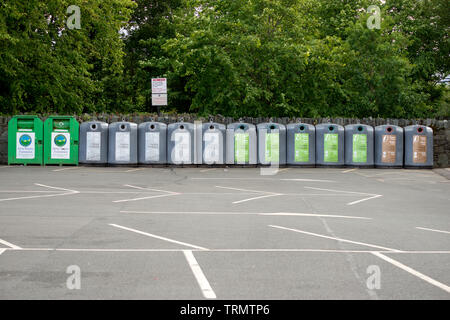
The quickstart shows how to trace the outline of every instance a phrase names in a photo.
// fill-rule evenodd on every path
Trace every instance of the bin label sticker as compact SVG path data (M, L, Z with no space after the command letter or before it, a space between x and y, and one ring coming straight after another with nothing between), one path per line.
M70 133L66 132L52 132L51 139L51 159L70 159Z
M353 162L363 163L367 162L367 135L365 134L353 134Z
M423 135L414 135L413 138L413 162L416 163L426 163L427 159L427 136Z
M89 161L100 161L101 157L101 133L99 132L87 132L86 139L86 160Z
M145 161L159 161L160 157L160 133L158 132L146 132L145 135Z
M235 133L235 162L238 163L248 163L249 161L249 134L247 133Z
M16 159L34 159L35 157L35 133L33 132L17 132L16 151Z
M205 148L204 153L204 159L206 164L210 164L217 163L220 161L220 144L219 133L217 132L205 132L204 135Z
M308 162L309 160L309 134L307 133L296 133L295 136L295 143L294 147L295 153L294 158L295 156L295 162Z
M266 162L274 162L278 163L279 161L279 133L268 133L266 134L265 147L265 158Z
M118 161L129 162L130 160L130 132L116 132L115 149L115 160Z
M338 147L339 145L338 134L324 134L324 162L338 162Z
M173 157L173 161L176 163L190 163L191 161L191 140L190 133L188 132L175 132L174 135L174 140L175 144L173 152L174 152Z
M383 135L382 140L382 155L381 162L386 163L395 163L396 159L396 144L397 136L395 135Z

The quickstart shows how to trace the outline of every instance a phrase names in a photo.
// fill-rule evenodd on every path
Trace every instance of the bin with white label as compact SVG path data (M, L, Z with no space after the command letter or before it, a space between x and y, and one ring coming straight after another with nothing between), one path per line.
M294 124L287 124L287 165L304 166L315 166L315 129L314 125L301 123Z
M346 126L345 127L345 163L347 166L366 167L374 167L374 131L372 126L361 124L351 124Z
M333 124L317 124L316 127L316 166L344 166L344 129L341 125Z
M286 126L282 124L272 123L262 123L257 125L258 147L258 163L264 165L270 165L274 164L281 165L286 165Z
M108 157L108 164L113 165L134 165L138 163L137 154L137 124L129 122L116 122L109 125L109 130Z
M94 164L103 165L107 164L108 148L108 124L104 122L96 121L89 122L85 122L80 125L80 137L79 158L79 162L85 164Z
M189 165L194 164L194 124L190 123L182 122L174 123L168 125L167 138L167 161L169 164L182 165Z
M226 154L226 126L222 124L210 122L211 123L204 123L202 126L201 162L202 164L209 165L221 165L225 164L226 160L225 156Z
M44 165L51 164L57 164L61 165L65 164L78 165L79 155L78 157L79 147L79 125L75 117L69 116L52 116L45 120L44 125Z
M226 164L251 165L257 165L257 141L256 128L253 124L243 123L234 123L227 125L226 144Z
M167 139L167 125L163 123L157 122L145 122L138 125L138 160L139 164L145 164L149 165L154 164L167 164L167 147L166 143Z
M424 126L420 125L412 125L404 128L405 143L404 154L404 163L405 167L416 167L429 168L433 167L433 130L429 127Z
M375 166L377 167L398 168L403 166L403 157L404 131L401 127L393 125L382 125L375 127Z
M43 159L43 123L37 116L27 115L15 116L8 122L8 164L21 164L25 165L30 164L37 164L42 165Z

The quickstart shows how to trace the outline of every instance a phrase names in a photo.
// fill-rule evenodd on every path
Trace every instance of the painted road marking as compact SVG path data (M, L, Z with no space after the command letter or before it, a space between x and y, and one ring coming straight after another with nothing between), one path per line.
M68 192L55 194L46 195L28 196L24 197L20 197L10 198L0 199L0 202L7 201L19 200L30 199L38 198L55 197L69 195L71 195L81 193L78 191L62 188L49 186L41 184L35 183L35 185L39 186L58 190L62 191L66 191Z
M297 179L293 178L291 179L278 179L281 181L290 181L307 182L328 182L333 183L337 181L329 180L325 180L309 179Z
M209 250L209 249L202 247L183 242L175 240L160 236L148 233L134 229L122 226L115 224L108 224L111 226L125 230L133 232L147 236L162 240L173 243L178 244L185 246L202 250Z
M133 172L144 170L146 168L133 168L135 169L131 169L123 171L124 173L128 173Z
M21 250L22 248L9 242L2 239L0 239L0 243L9 247L16 250Z
M216 295L212 289L209 283L200 266L194 256L192 251L190 250L183 250L184 255L197 281L202 291L203 296L207 299L216 299Z
M347 173L352 172L357 170L357 168L352 168L354 169L350 169L342 171L342 173Z
M50 186L42 184L36 183L34 183L35 185L47 188L58 190L65 191L73 193L79 193L79 191L69 189L58 187Z
M53 172L57 172L69 170L79 169L82 167L80 167L74 166L76 167L71 167L56 169L52 170Z
M391 258L384 255L379 252L372 252L372 254L388 262L401 269L437 287L447 292L448 293L450 293L450 287L444 284L433 279L428 276L417 271Z
M0 255L7 250L5 249L0 249Z
M118 200L113 201L111 202L115 203L131 202L136 201L145 200L164 197L174 196L174 194L166 194L164 195L160 195L144 197L130 199Z
M271 195L267 195L256 197L246 199L233 202L231 203L234 204L238 204L250 201L257 200L270 197L280 196L283 194L269 194Z
M180 193L165 190L155 189L142 187L125 184L124 186L137 189L144 190L159 192L161 192L175 195Z
M303 231L296 229L273 225L269 225L269 227L281 229L295 232L314 236L329 239L335 240L341 242L345 242L350 243L377 248L389 251L396 252L401 252L401 250L393 249L376 245L360 242L345 239L334 237L319 234L305 231Z
M216 170L218 168L208 168L210 169L205 169L199 171L202 173L203 173Z
M346 204L350 206L351 205L352 205L366 201L377 198L382 197L382 195L377 195L363 199L348 203Z
M265 178L222 178L202 177L194 177L189 179L194 180L259 180L264 181L262 180L275 181L294 181L313 182L335 182L337 181L329 180L307 179L285 179Z
M369 200L377 198L382 197L382 195L373 194L365 193L350 191L337 190L331 189L327 189L312 187L303 187L309 189L325 191L351 194L366 195L370 196L370 197L355 201L347 203L348 206L363 202Z
M420 229L423 230L436 232L450 234L450 232L449 231L445 231L441 230L433 229L421 227L416 227L416 229Z
M252 192L265 194L265 195L246 199L233 202L231 203L234 204L238 204L246 202L260 199L277 196L281 196L282 194L264 191L253 190L237 188L226 187L218 186L214 186L217 188L227 189L234 190L242 191L247 192Z

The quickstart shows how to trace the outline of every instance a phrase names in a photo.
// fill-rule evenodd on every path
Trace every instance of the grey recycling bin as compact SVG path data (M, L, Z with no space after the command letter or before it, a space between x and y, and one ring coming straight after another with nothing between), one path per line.
M393 125L382 125L375 127L375 160L374 162L376 167L387 167L398 168L403 166L403 161L404 131L401 127Z
M285 125L281 124L273 123L262 123L257 125L258 147L258 163L264 165L277 164L282 165L286 165L286 129Z
M167 164L167 125L163 123L157 122L145 122L138 125L138 160L139 164Z
M194 164L194 124L190 123L182 122L177 123L173 123L168 125L167 137L167 160L169 164L174 164L178 165L187 164Z
M404 156L404 161L405 167L422 167L431 168L433 165L433 130L429 127L418 125L412 125L404 128L405 141Z
M317 124L316 127L316 166L344 166L344 129L341 125L333 124Z
M109 140L108 159L108 163L112 165L124 165L137 164L137 124L129 122L117 122L109 125Z
M345 163L347 166L368 167L374 167L374 130L372 126L361 124L351 124L346 126L345 127Z
M211 122L202 124L202 137L201 150L199 147L199 152L201 153L198 157L201 161L202 164L210 165L219 164L225 164L226 144L225 145L226 137L226 127L224 124L220 124Z
M90 122L85 122L80 125L79 148L79 163L86 164L107 164L108 160L108 124L104 122L96 121L92 121Z
M226 159L227 164L254 165L256 165L257 161L257 142L256 129L253 124L243 123L232 123L227 126L226 145Z
M294 124L287 124L287 165L310 166L315 166L315 129L314 125L301 123Z

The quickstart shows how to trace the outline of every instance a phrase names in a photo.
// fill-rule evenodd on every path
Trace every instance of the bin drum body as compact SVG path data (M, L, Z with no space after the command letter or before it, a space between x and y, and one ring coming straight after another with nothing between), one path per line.
M108 155L108 163L111 165L124 165L137 164L137 124L129 122L116 122L109 125L109 132Z
M181 165L185 164L189 165L194 163L195 152L194 143L194 124L190 123L182 122L177 123L173 123L168 125L167 137L167 155L168 163L171 164Z
M253 124L241 123L232 123L227 126L226 143L226 164L253 165L257 165L257 141L256 128Z
M375 167L402 167L403 165L404 132L403 128L393 125L382 125L375 127Z
M147 122L141 123L138 127L138 162L141 164L167 164L167 125L163 123L157 122Z
M317 124L316 127L316 165L321 166L344 166L344 127L336 124Z
M78 165L79 157L79 125L76 119L71 116L51 116L44 123L44 160L43 158L44 165L49 164L65 164Z
M204 123L202 126L202 133L201 156L198 157L202 160L202 164L210 165L219 164L225 164L226 146L226 127L224 124L212 123Z
M43 122L36 116L26 115L24 116L15 116L8 122L8 164L37 164L42 165L43 161Z
M107 164L108 160L108 124L104 122L96 121L90 122L85 122L80 125L80 137L79 160L80 163L89 164Z
M286 165L286 128L284 125L275 123L262 123L257 125L258 145L258 163L264 165L269 165L273 164Z
M404 128L405 141L404 156L404 161L405 167L433 167L433 130L429 127L418 125L413 125Z
M291 165L308 166L314 166L316 161L315 160L316 153L315 148L315 128L313 125L300 123L298 124L287 124L287 164Z
M372 126L360 124L353 124L345 126L345 164L349 166L368 167L374 167L374 130Z

